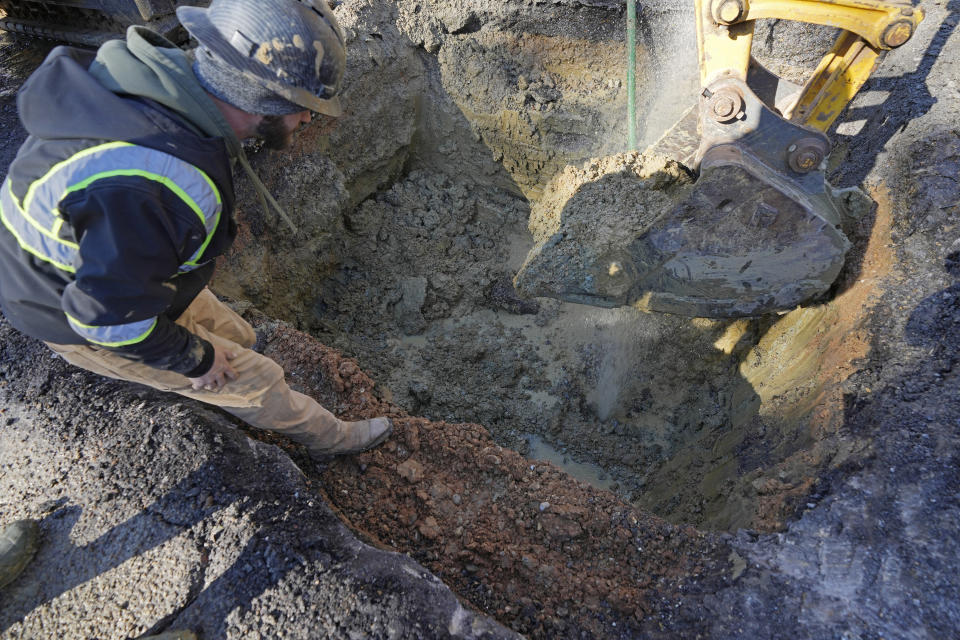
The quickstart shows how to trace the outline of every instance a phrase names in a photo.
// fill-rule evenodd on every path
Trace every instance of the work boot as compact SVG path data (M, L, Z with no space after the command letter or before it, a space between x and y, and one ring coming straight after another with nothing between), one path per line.
M165 632L161 634L141 638L138 640L197 640L197 636L190 631L184 630L175 631Z
M392 433L392 423L388 418L381 417L373 419L351 422L340 421L331 443L325 442L323 446L316 445L308 447L310 454L315 457L322 457L360 453L381 444Z
M18 577L23 570L33 557L37 549L40 536L39 524L33 520L19 520L8 525L0 531L0 588L4 587Z

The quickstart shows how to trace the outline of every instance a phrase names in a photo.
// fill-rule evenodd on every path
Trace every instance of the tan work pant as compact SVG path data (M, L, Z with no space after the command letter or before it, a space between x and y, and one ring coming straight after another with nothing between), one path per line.
M107 350L93 346L46 344L70 363L103 376L140 383L160 390L172 392L218 406L252 426L278 432L307 446L311 453L317 453L337 443L340 421L313 399L290 389L285 381L283 369L271 359L250 349L256 341L255 332L245 320L217 299L209 289L204 289L175 322L219 348L233 352L236 356L230 363L237 373L236 380L229 380L221 391L196 390L186 376L174 372L156 369L127 359Z

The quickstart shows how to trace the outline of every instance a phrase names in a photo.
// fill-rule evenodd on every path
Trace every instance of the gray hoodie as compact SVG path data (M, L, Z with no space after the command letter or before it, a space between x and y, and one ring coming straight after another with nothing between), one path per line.
M268 201L295 233L296 228L286 213L274 199L251 168L241 145L219 110L198 82L193 72L189 55L161 36L143 27L134 26L129 28L126 39L110 41L101 47L89 71L104 86L115 93L126 93L149 98L182 114L207 135L223 137L232 160L238 161L252 182L266 211Z

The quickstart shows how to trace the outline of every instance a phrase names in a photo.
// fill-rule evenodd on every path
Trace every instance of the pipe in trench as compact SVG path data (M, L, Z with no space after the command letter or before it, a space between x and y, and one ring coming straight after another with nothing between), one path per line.
M635 115L636 109L635 101L636 81L635 75L636 61L636 0L627 0L627 77L627 114L628 150L633 151L637 149L636 119Z

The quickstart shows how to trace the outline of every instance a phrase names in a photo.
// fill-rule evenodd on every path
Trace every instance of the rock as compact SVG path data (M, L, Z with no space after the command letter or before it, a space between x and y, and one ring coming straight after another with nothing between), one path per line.
M418 527L418 531L426 538L433 540L436 539L440 536L441 532L436 519L431 516L426 518Z
M546 513L541 516L540 521L544 529L551 538L560 541L567 541L578 537L583 534L583 530L579 523L559 515Z
M539 303L535 300L521 298L509 278L503 277L495 280L491 286L488 296L489 301L494 308L499 309L515 314L529 314L531 315L539 313L540 307Z
M414 484L420 482L423 478L423 465L419 462L413 459L409 459L398 465L396 469L398 474L409 482Z
M424 407L429 404L432 398L432 390L428 385L420 381L411 381L408 387L408 391L415 401L415 406L417 410L421 410Z
M421 334L426 325L426 320L423 315L422 310L426 297L427 281L426 277L412 277L401 280L400 299L394 308L394 315L398 324L407 336Z

